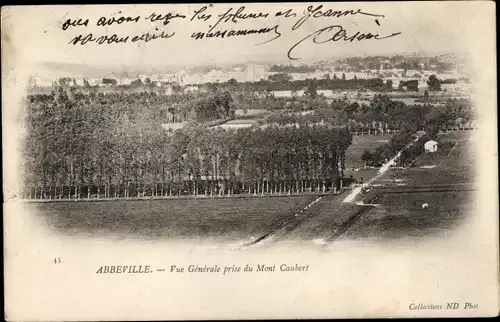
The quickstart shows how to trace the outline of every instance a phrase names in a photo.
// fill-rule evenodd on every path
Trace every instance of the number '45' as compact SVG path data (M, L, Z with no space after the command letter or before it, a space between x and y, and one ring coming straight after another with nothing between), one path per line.
M56 257L58 258L54 258L53 262L56 264L60 264L62 261L61 262L61 257Z

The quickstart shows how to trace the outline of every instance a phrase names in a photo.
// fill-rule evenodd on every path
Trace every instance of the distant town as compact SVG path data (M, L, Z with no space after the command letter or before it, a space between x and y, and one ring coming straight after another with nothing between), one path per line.
M228 85L251 83L258 83L263 90L271 90L273 95L280 97L302 96L306 87L304 82L310 80L350 81L352 86L336 86L326 82L319 82L319 93L331 98L361 98L369 99L378 91L401 93L424 93L428 86L429 78L433 75L440 81L443 92L455 96L465 96L471 89L465 58L454 55L445 55L425 57L407 57L399 55L393 56L360 57L339 59L334 61L323 61L307 65L260 64L252 63L222 67L212 66L200 66L165 72L152 71L148 74L136 73L129 71L122 71L113 76L99 77L84 77L79 72L76 76L67 71L65 76L55 79L51 76L33 76L30 81L30 88L36 92L44 92L58 86L86 89L98 92L152 92L165 95L183 92L206 92L213 86L221 88ZM361 84L362 80L380 80L387 85L383 89ZM288 86L278 85L283 82L289 82Z

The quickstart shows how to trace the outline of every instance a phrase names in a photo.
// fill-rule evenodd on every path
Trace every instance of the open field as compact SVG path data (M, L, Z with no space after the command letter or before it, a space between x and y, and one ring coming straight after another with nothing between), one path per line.
M439 135L437 140L438 144L438 148L436 152L432 153L424 153L417 158L415 165L416 167L434 165L452 164L457 166L456 161L460 159L470 164L469 161L474 163L474 151L469 140L472 132L468 131L452 131L454 132L444 133Z
M286 234L277 234L278 240L293 239L315 241L319 243L326 243L339 239L367 238L371 239L414 238L429 236L442 236L451 233L454 227L467 220L469 214L473 208L473 201L471 197L474 179L473 173L474 157L469 138L471 133L464 131L458 131L441 135L438 140L438 152L430 154L422 154L416 161L416 166L406 169L389 169L380 179L376 180L374 189L367 193L359 196L357 200L365 199L364 202L378 204L378 207L358 206L352 203L345 204L340 201L346 196L325 196L320 202L303 214L300 224L291 225ZM362 169L353 173L355 177L362 175L366 180L377 173L377 169ZM365 146L369 145L372 137L361 137ZM425 202L430 206L425 209L421 207ZM431 163L435 167L425 167Z
M233 120L227 121L227 122L223 124L257 124L258 122L258 120L252 119L235 119Z
M235 113L236 118L241 117L246 117L244 116L253 117L261 117L269 114L270 112L269 110L263 109L246 109L248 110L241 109L237 109L236 108Z
M352 177L359 182L364 182L364 183L378 174L378 169L374 168L369 168L363 169L365 168L361 168L357 169L348 169L344 172L344 176L347 177L353 176Z
M378 204L378 207L365 207L361 216L341 237L349 239L358 238L381 239L434 236L442 236L451 233L454 227L467 220L469 213L473 210L474 202L471 196L474 182L474 151L470 140L471 132L465 131L456 131L440 135L438 139L438 151L434 153L424 153L417 158L413 167L405 169L391 169L373 184L383 184L384 188L375 188L365 196L367 202ZM424 203L428 203L428 208L421 208Z
M224 129L238 129L250 127L254 126L259 124L259 121L264 122L267 117L273 113L269 110L261 109L250 109L246 110L240 109L235 109L235 119L226 122L217 126Z
M434 153L422 153L416 160L414 166L404 170L392 169L376 183L385 184L395 179L398 184L413 185L432 185L447 184L470 183L475 181L474 167L476 162L473 144L470 138L471 132L467 131L455 131L438 136L438 151Z
M217 199L202 200L198 199L178 200L128 201L96 202L74 203L76 202L27 204L27 207L33 208L37 215L45 221L51 229L66 235L97 237L103 236L120 238L191 239L218 239L226 241L242 240L247 241L252 237L256 238L265 233L274 224L281 221L314 200L316 196L295 196L291 197L261 198Z
M353 176L358 182L362 181L365 182L376 175L378 171L378 169L363 168L364 164L361 158L364 149L373 150L384 144L390 139L392 135L362 135L358 136L353 136L353 140L346 153L346 169L343 176L348 177Z
M381 193L374 202L380 206L368 209L346 232L342 237L346 239L365 238L378 240L396 238L408 238L434 236L448 236L457 225L467 220L467 216L473 209L473 202L469 195L470 191L433 191L429 192ZM426 202L430 207L423 209L422 206Z
M352 144L349 147L346 153L346 168L359 168L363 167L364 163L361 159L362 154L365 149L372 150L386 143L390 139L392 135L364 135L360 136L353 136Z
M226 122L222 124L218 125L218 127L225 129L237 129L251 127L258 124L258 119L235 119Z
M345 229L346 225L360 209L355 204L349 203L340 203L346 195L331 195L323 197L323 199L298 217L295 222L290 224L279 231L273 236L275 241L300 240L304 240L311 241L315 239L320 239L326 241L330 240Z
M244 120L247 122L243 122L229 123L229 122L216 126L218 127L226 130L229 129L239 129L251 127L255 124L257 124L253 122L248 120Z

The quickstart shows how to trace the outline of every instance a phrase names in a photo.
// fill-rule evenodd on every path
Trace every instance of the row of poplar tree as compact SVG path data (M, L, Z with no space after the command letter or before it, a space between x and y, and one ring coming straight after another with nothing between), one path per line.
M337 126L329 123L311 126L290 126L274 125L235 130L224 130L218 127L212 128L194 119L184 127L175 131L167 131L161 127L161 120L143 102L146 98L139 96L136 101L128 96L129 100L113 102L103 97L91 97L81 94L71 97L62 93L47 95L34 95L27 98L25 112L26 134L23 155L23 198L40 199L97 198L187 195L213 195L287 193L300 193L306 191L332 191L340 188L346 150L351 143L352 137L347 127ZM201 103L192 105L194 109L200 109L199 104L217 105L212 110L230 114L227 96L221 95L214 102L206 98Z

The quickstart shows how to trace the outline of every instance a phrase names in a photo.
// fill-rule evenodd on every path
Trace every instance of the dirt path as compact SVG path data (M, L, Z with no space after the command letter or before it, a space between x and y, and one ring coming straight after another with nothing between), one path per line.
M252 245L270 242L275 243L287 243L294 242L318 244L324 244L346 229L352 224L353 215L357 215L360 208L353 203L342 204L343 195L330 195L317 199L293 215L289 217L279 225L274 227L269 233L250 244Z
M251 246L267 241L279 242L281 241L285 242L289 240L307 240L317 244L325 244L338 238L344 234L351 226L355 224L362 214L367 211L366 207L359 207L353 202L357 196L361 193L362 187L356 187L352 191L345 199L340 195L334 195L320 196L299 211L277 224L269 228L267 233L246 244L245 246ZM364 186L368 186L384 175L401 155L404 150L410 147L421 138L424 133L418 133L416 138L397 153L392 159L387 162L378 170L378 174L369 180Z
M291 227L295 227L299 225L301 220L303 220L307 216L306 212L323 198L323 196L319 196L304 207L299 211L288 217L286 219L271 227L268 232L247 244L244 246L251 246L256 244L270 237L275 234L281 230L285 229L290 229Z
M344 199L343 203L353 202L357 196L361 193L362 189L370 186L374 182L384 175L401 155L403 151L409 148L422 137L426 133L419 133L416 138L402 149L390 160L381 166L382 167L378 170L378 174L370 179L369 181L361 186L354 188L350 194Z

